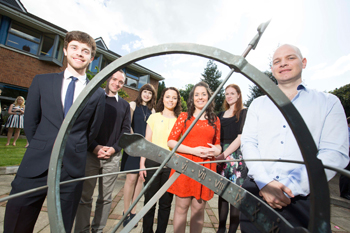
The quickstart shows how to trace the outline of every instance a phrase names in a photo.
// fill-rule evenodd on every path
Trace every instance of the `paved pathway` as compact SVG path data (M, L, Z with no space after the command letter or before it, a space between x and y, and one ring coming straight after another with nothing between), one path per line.
M344 199L339 197L338 184L337 184L339 176L336 176L329 184L331 192L331 202L336 204L331 204L331 224L332 232L342 233L343 232L350 232L350 202ZM116 186L113 193L113 197L114 197L110 215L105 228L103 232L110 232L113 227L118 223L122 216L121 215L123 211L123 187L125 179L125 174L118 177ZM218 225L217 194L213 199L208 202L206 207L203 232L208 233L216 232ZM45 201L37 223L35 226L34 232L46 233L50 233L49 222L47 212L47 205ZM10 191L10 184L14 177L14 175L0 175L0 198L7 196ZM6 202L0 203L0 233L3 233L3 221ZM167 231L168 232L173 232L173 227L172 223L174 206L174 201ZM137 228L135 228L130 232L136 232L134 233L142 232L142 223L139 223ZM137 210L141 209L143 205L143 197L137 206ZM186 232L189 232L189 225L187 221ZM97 187L94 193L95 200L97 196ZM118 232L123 228L121 227ZM189 221L189 216L187 220ZM93 217L94 212L92 214Z

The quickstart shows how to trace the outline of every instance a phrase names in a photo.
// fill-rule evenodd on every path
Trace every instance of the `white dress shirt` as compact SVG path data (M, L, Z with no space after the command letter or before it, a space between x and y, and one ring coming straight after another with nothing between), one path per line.
M338 98L331 94L321 92L307 88L303 83L297 87L298 92L291 102L297 109L303 118L312 136L319 151L317 157L325 164L336 167L343 168L347 165L349 160L348 151L349 145L347 123L344 110ZM267 159L282 159L297 160L304 161L295 138L287 122L281 113L271 100L265 95L254 100L250 106L247 115L241 138L241 148L244 159L254 159L258 158ZM277 180L289 188L295 196L299 195L306 196L310 192L307 172L305 165L292 163L272 162L247 162L246 163L249 169L248 176L252 178L260 189L273 180ZM328 181L337 173L329 170L325 170Z
M61 95L62 105L64 109L65 98L68 86L72 79L70 77L75 75L73 75L71 74L67 68L64 72L64 77L62 85ZM75 89L74 94L73 103L84 88L85 87L87 83L86 78L87 80L86 73L85 75L77 77L78 79L75 84Z

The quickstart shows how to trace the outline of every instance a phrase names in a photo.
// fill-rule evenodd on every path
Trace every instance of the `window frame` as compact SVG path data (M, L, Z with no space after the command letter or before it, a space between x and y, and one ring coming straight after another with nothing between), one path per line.
M128 68L123 69L123 70L126 76L126 81L124 86L137 90L141 90L140 89L144 84L141 87L140 84L140 78L144 78L145 77L147 78L147 82L146 83L150 84L150 74L142 74L135 71L129 68ZM136 86L132 86L128 84L129 80L131 80L136 83Z
M41 47L42 37L43 37L43 33L39 31L14 20L11 20L11 22L7 32L7 36L6 38L5 45L14 49L16 49L23 52L37 56L39 55L39 51ZM28 41L32 43L38 44L37 45L38 47L36 53L32 53L23 49L20 49L10 45L9 43L9 39L10 35L12 35ZM14 24L15 25L19 25L18 26L26 29L40 35L39 42L30 39L25 37L19 33L17 33L14 31L18 29L13 29ZM30 35L24 32L21 33L26 34L30 36ZM20 32L22 31L17 30Z
M58 34L50 33L45 33L32 27L12 19L10 19L9 25L6 31L7 34L4 41L4 45L8 47L36 57L40 60L49 62L55 64L59 66L63 66L64 55L63 54L64 41ZM38 46L36 53L33 53L24 49L19 48L9 45L9 39L11 35L20 38L29 42L37 44ZM45 36L52 38L53 35L54 40L53 47L52 56L41 55L42 49L44 44L44 40ZM14 25L17 25L22 28L31 32L38 34L40 37L39 42L23 36L21 33L28 34L26 35L31 36L31 35L14 28ZM16 29L19 33L15 32ZM38 37L33 36L34 38Z

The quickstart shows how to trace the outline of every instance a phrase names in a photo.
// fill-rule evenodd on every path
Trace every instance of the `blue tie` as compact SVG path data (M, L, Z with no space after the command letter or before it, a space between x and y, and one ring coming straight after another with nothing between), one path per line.
M68 111L72 105L73 103L74 93L75 87L75 83L78 78L71 76L72 79L68 86L65 98L64 109L64 117L65 117Z

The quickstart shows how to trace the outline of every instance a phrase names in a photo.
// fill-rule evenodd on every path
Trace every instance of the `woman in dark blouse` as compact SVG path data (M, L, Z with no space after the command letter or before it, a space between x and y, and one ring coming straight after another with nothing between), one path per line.
M241 140L240 139L246 115L247 111L243 107L241 91L238 85L230 84L225 88L225 100L223 105L225 110L217 115L220 119L221 125L221 135L220 139L223 152L217 158L217 160L223 160L242 159L242 155L240 149ZM245 163L243 162L230 162L218 164L217 168L217 172L228 179L232 182L240 186L244 183L243 182L247 175L247 169ZM219 220L219 227L217 233L224 233L226 230L226 220L228 215L229 205L227 201L220 197L219 198L218 202ZM232 205L230 205L230 220L229 233L233 233L236 232L239 222L239 210Z
M156 93L152 84L146 84L141 87L139 91L138 96L135 101L130 102L131 121L131 129L132 133L137 133L145 136L146 129L148 117L155 112L154 108L156 99ZM140 193L143 187L143 181L140 177L138 172L131 172L126 174L126 180L124 186L124 214L128 209L133 201L134 202L137 197ZM129 156L124 150L122 158L121 169L123 171L135 170L140 168L140 157L135 157ZM124 220L123 225L124 227L136 214L136 205L131 211L129 216Z

